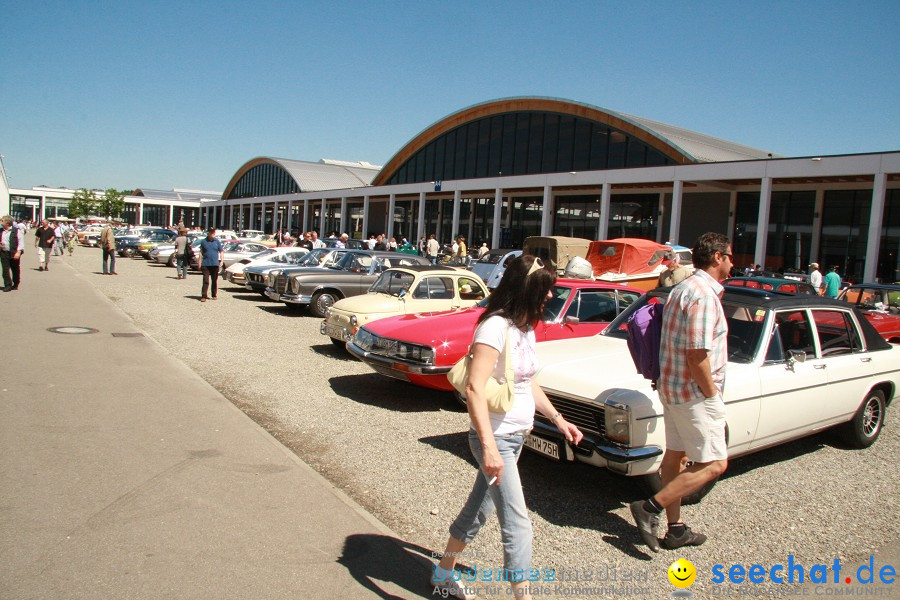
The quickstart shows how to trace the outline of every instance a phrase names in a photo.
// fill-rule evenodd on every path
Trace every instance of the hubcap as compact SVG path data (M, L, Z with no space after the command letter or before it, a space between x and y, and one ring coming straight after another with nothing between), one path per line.
M872 435L877 431L881 418L881 414L880 405L877 398L870 398L865 408L863 416L863 432L868 437Z

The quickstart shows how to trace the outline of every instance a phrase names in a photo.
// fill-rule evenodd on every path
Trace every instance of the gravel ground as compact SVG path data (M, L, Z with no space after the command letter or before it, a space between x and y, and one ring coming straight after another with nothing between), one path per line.
M409 542L438 552L443 549L449 524L461 506L475 475L466 440L467 416L448 393L425 390L382 377L338 349L319 333L319 320L304 312L292 312L255 294L222 281L218 302L199 303L201 275L192 273L185 282L175 279L175 270L136 259L118 259L118 277L98 276L100 250L80 247L73 258L55 259L73 265L164 347L196 371L263 427ZM897 468L888 462L900 454L900 440L891 415L879 441L870 449L855 452L841 447L828 432L735 461L707 499L683 511L686 522L711 538L704 546L654 555L640 544L626 504L640 496L636 486L626 480L583 465L559 465L526 452L519 465L534 526L534 566L577 574L582 579L592 571L593 581L551 584L543 595L551 597L598 597L599 591L578 591L579 587L619 585L614 597L648 594L660 597L674 591L665 573L673 561L684 556L699 572L691 591L700 597L718 594L710 579L713 565L784 563L789 555L806 567L866 557L881 547L900 538ZM496 567L503 563L497 519L492 519L469 549L465 563ZM789 590L755 583L749 591L781 594ZM207 341L214 340L220 352L210 354ZM628 582L629 574L642 574L644 579Z

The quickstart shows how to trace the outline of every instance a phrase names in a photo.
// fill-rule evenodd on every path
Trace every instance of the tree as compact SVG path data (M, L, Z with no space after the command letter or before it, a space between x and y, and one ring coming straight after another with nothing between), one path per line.
M76 191L68 204L68 213L71 218L76 218L93 215L96 211L98 200L94 191L83 188Z
M124 194L113 188L105 189L103 197L98 200L97 205L97 210L99 214L105 216L107 220L114 216L118 217L125 207Z

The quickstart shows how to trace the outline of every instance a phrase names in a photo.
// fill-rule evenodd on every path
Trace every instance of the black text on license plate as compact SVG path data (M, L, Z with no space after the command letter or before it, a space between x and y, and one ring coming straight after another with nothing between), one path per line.
M560 448L558 443L551 441L529 434L525 439L525 445L531 449L543 455L556 460L560 460Z

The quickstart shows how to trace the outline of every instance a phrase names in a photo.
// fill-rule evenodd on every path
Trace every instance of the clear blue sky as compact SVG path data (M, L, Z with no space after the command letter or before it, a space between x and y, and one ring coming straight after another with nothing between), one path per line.
M238 168L256 155L315 161L323 157L383 164L423 128L462 108L496 98L533 95L559 97L642 116L790 156L900 150L900 4L897 0L762 2L564 2L320 2L316 1L104 2L11 0L0 3L1 40L0 152L12 187L51 186L222 190Z

